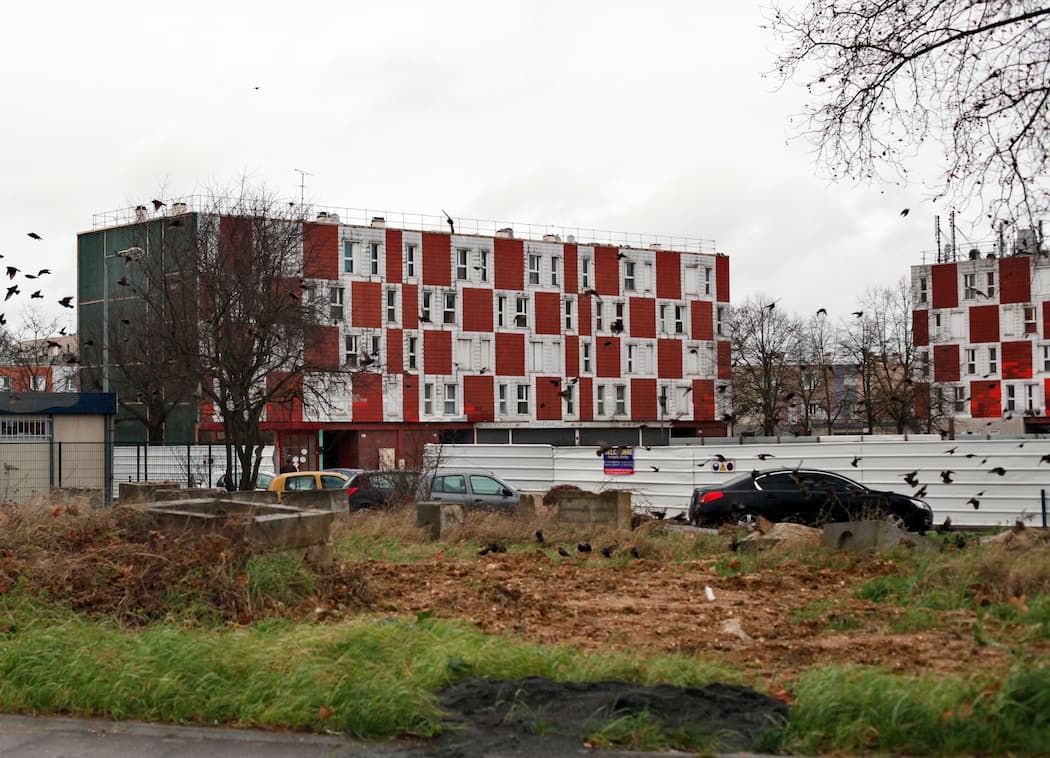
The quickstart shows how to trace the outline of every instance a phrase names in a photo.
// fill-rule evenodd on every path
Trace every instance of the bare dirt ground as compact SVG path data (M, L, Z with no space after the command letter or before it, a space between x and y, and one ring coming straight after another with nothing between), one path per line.
M912 633L892 633L891 624L904 611L892 605L858 600L853 595L857 583L894 570L891 562L873 559L848 570L818 569L790 562L758 573L724 577L714 571L715 560L671 565L642 558L623 564L595 553L563 558L552 550L538 548L534 552L492 554L463 562L440 556L408 565L373 561L358 564L376 597L375 607L410 614L431 610L439 617L465 619L494 634L511 633L536 642L572 645L585 650L667 652L702 655L751 671L771 685L786 682L805 669L820 663L880 665L891 671L914 673L964 673L978 661L987 666L1005 663L1011 654L1008 648L979 647L973 633L974 613L940 612L938 628ZM714 601L704 598L707 586L713 591ZM848 631L833 631L837 623L850 627Z

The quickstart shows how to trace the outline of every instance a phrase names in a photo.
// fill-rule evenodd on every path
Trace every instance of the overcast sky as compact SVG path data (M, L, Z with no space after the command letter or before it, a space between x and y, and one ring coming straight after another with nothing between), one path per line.
M308 171L305 199L316 204L455 216L709 238L730 257L733 302L758 292L781 300L778 307L805 316L824 306L834 319L845 317L868 287L894 284L933 244L933 206L921 187L885 188L830 183L819 178L807 143L791 140L790 116L802 108L801 88L779 90L761 74L772 67L775 40L763 29L760 3L692 2L349 2L52 2L40 0L6 7L0 29L1 170L0 254L20 269L52 268L42 303L75 328L75 313L58 308L57 298L75 293L76 233L91 228L94 213L190 193L246 175L291 198L299 196L299 168ZM17 323L25 294L6 303L8 320Z

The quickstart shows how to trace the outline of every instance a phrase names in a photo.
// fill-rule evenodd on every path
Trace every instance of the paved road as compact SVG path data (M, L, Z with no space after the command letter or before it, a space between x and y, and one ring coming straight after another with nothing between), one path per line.
M266 732L258 730L177 726L129 721L115 722L103 720L0 715L0 757L25 758L124 758L130 756L184 757L203 756L210 758L277 758L281 756L301 756L305 758L336 758L344 756L358 758L402 758L410 755L407 749L394 745L353 742L343 737Z

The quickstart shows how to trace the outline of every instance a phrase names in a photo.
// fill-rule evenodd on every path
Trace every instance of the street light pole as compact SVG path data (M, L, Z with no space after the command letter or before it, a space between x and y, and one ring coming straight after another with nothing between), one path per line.
M108 260L113 258L120 257L127 260L141 256L144 252L141 247L134 246L103 256L102 264L103 282L103 351L102 358L103 364L102 369L103 375L102 388L103 392L109 392L109 298L108 275Z

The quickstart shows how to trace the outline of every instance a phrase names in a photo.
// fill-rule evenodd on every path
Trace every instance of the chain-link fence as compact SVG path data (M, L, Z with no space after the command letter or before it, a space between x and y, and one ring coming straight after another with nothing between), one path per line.
M88 442L22 441L0 444L0 503L23 503L35 496L48 496L53 489L60 489L89 496L93 504L101 506L110 503L112 498L112 479L110 474L111 451L104 442Z

